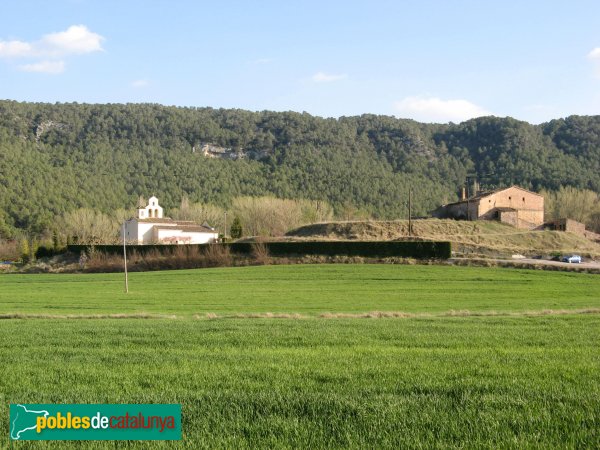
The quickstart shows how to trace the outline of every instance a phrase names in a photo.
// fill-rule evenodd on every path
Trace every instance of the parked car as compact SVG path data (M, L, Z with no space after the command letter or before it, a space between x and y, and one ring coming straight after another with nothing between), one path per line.
M562 257L562 262L573 263L581 263L582 261L582 257L579 255L567 255Z

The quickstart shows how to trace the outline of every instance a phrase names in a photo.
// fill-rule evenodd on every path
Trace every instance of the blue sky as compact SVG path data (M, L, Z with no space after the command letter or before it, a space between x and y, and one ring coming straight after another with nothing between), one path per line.
M320 116L335 117L368 113L392 115L428 122L457 122L480 115L510 116L536 123L573 114L600 114L600 1L440 1L237 1L151 1L21 0L3 3L0 19L0 98L22 101L100 103L148 102L184 106L239 108L251 110L304 111Z

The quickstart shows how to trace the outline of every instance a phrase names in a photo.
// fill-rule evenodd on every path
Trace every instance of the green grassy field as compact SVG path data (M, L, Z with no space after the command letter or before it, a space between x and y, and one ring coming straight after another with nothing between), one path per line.
M428 266L330 265L326 266L277 266L132 274L130 296L121 295L122 275L12 275L1 277L0 314L48 314L137 313L175 314L177 318L157 319L14 319L0 321L0 397L3 403L182 403L184 440L178 443L152 443L151 447L212 448L269 447L440 448L597 448L600 442L600 313L600 276L582 274L502 269ZM590 310L589 314L443 317L448 310L522 312L547 310ZM372 319L320 318L321 312L366 312L375 310L426 313L421 317ZM224 316L260 312L300 313L302 319L193 318L208 312ZM15 448L60 448L59 443L13 443ZM115 448L115 443L83 442L79 448ZM0 429L9 430L7 407L0 411ZM147 448L147 443L117 443L117 447ZM7 432L2 444L9 445Z
M436 313L453 310L488 311L516 311L600 307L600 279L598 275L491 268L391 265L300 265L296 266L269 266L135 273L130 274L130 294L124 295L123 274L74 274L7 275L1 278L0 314L15 313L61 314L132 313L174 314L183 317L206 313L224 314L266 312L316 315L327 312L403 311L407 312Z

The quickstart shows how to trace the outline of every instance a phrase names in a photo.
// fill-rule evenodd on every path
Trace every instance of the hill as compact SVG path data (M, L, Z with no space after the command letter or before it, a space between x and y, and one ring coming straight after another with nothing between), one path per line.
M600 245L574 233L551 231L530 231L518 230L511 226L497 222L478 221L474 222L432 219L413 221L413 237L430 240L445 240L453 242L453 250L459 254L476 255L509 256L516 253L529 256L548 255L555 253L578 253L593 257L600 257ZM373 240L389 240L406 239L408 235L408 221L366 221L321 223L304 226L286 233L289 239Z
M0 237L13 234L17 228L36 233L53 227L55 217L84 206L107 213L134 205L140 195L156 194L167 209L177 206L184 194L193 202L204 202L227 206L237 196L271 195L281 198L327 200L339 215L352 209L382 219L406 218L408 189L414 189L413 214L423 215L440 204L456 199L456 192L470 174L477 175L486 188L516 183L533 190L571 185L600 192L600 116L583 117L575 116L536 126L509 118L484 117L457 124L426 124L384 116L366 115L327 120L304 113L169 107L153 104L49 104L0 101Z

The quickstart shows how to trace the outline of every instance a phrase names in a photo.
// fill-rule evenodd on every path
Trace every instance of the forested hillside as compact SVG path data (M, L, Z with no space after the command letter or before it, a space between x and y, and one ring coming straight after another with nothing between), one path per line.
M83 206L105 212L135 206L138 196L156 194L167 209L178 207L184 194L192 201L227 207L235 197L272 195L280 198L327 200L338 214L351 207L378 218L405 218L409 186L414 190L414 215L423 215L441 203L455 200L457 190L469 175L477 173L483 186L496 187L515 183L534 190L544 189L555 190L564 184L600 192L600 116L561 119L537 126L509 118L482 117L459 124L428 125L386 116L368 115L327 119L291 112L251 112L240 110L168 107L152 104L41 104L0 101L0 237L14 234L17 229L39 232L52 228L56 217ZM239 159L207 158L197 149L207 143L251 156Z

